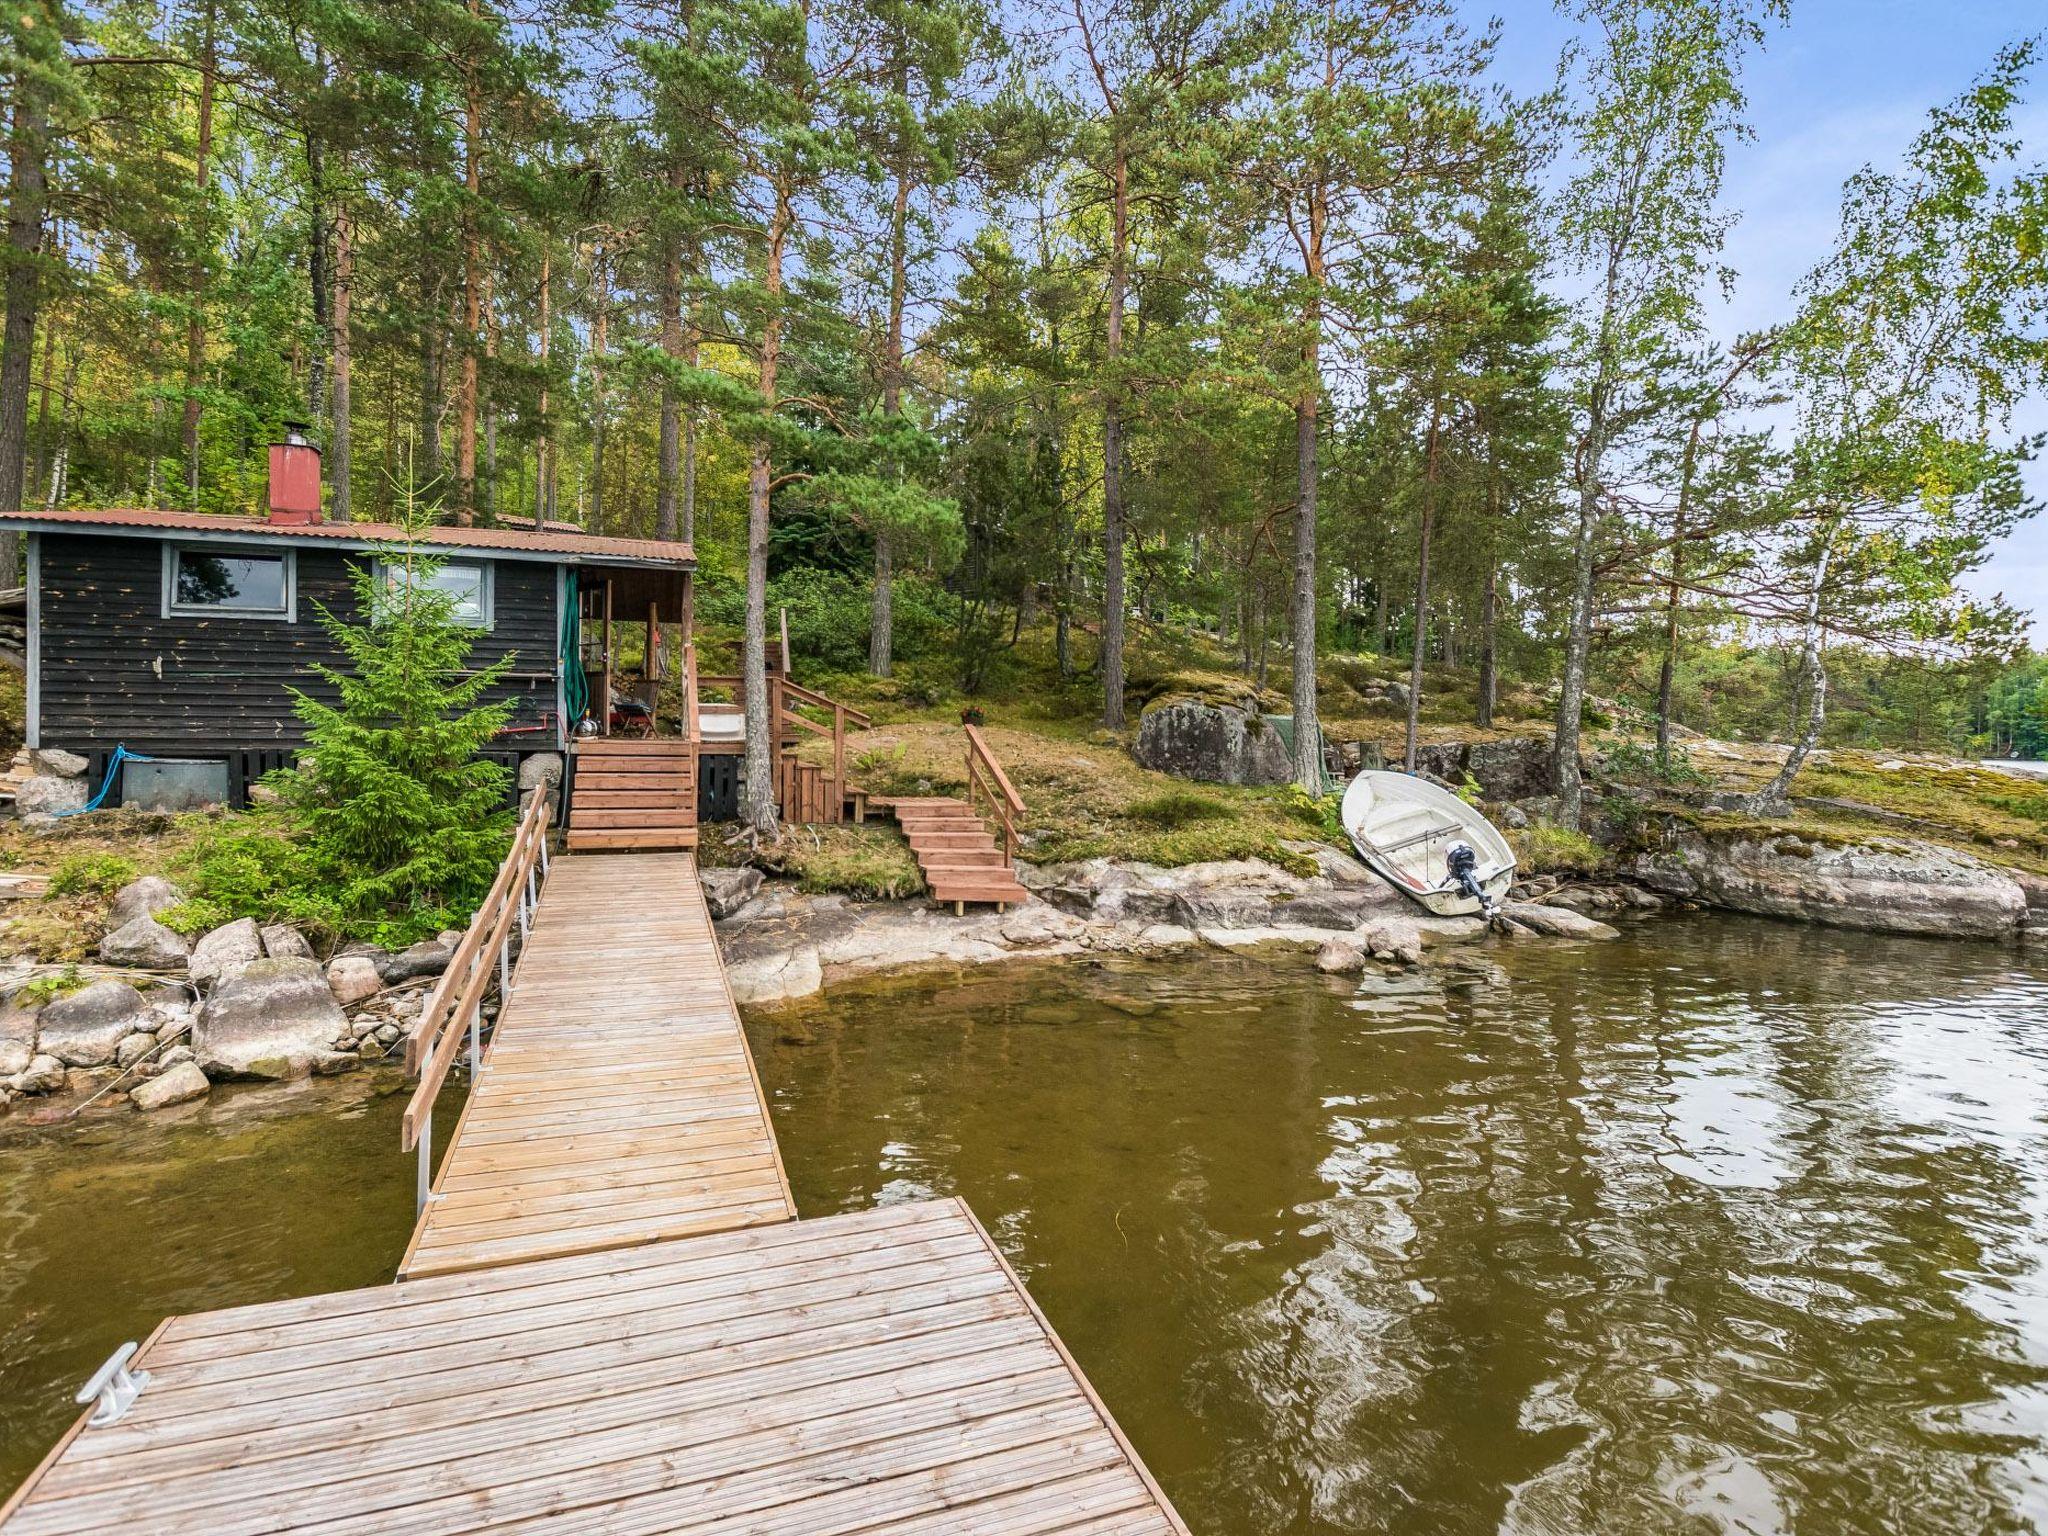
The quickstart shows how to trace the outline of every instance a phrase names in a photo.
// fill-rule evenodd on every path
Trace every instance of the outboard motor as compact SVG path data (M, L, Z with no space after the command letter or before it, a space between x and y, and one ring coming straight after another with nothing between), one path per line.
M1450 843L1446 850L1447 872L1451 882L1458 888L1478 901L1484 914L1491 921L1497 914L1496 904L1486 893L1477 877L1478 853L1469 843L1461 840Z

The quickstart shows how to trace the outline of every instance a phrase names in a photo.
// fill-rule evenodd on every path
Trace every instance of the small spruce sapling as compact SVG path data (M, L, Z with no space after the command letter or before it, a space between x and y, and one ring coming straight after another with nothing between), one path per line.
M503 808L509 770L478 755L509 720L511 705L481 702L515 660L511 652L473 671L467 663L479 632L457 620L455 596L434 583L442 562L423 549L417 536L423 526L409 495L404 538L383 549L377 561L350 568L358 617L344 617L316 604L319 620L347 663L311 669L340 696L335 704L294 688L294 707L308 734L297 768L277 777L277 786L307 833L307 852L344 924L384 918L392 935L432 931L471 911L490 886L508 845L512 818Z

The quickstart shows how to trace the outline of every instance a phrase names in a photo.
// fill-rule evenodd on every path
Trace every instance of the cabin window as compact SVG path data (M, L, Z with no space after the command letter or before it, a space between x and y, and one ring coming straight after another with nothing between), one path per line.
M487 562L460 560L443 560L427 579L429 585L450 595L453 600L452 616L458 624L487 630L493 627L492 566ZM397 591L406 578L406 567L402 564L378 561L378 578L387 591Z
M199 545L166 545L164 557L163 615L216 616L291 621L295 602L295 572L292 552L240 550Z

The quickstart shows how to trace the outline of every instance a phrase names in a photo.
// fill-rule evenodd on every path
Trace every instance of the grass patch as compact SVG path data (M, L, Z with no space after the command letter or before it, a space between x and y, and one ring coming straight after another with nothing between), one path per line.
M1167 830L1176 830L1194 823L1225 818L1231 814L1229 807L1209 797L1183 790L1173 790L1133 802L1124 812L1131 820Z
M33 978L19 989L11 1000L14 1005L26 1009L39 1008L57 999L82 989L88 984L87 979L74 965L67 964L61 971L49 972Z
M1583 832L1537 822L1524 829L1506 831L1504 835L1515 852L1519 871L1524 874L1553 873L1589 876L1604 872L1611 867L1612 859L1608 851Z
M794 830L779 848L764 850L759 862L769 869L795 878L801 891L812 894L843 894L857 900L899 899L921 893L926 888L908 844L893 828L879 825L844 825Z

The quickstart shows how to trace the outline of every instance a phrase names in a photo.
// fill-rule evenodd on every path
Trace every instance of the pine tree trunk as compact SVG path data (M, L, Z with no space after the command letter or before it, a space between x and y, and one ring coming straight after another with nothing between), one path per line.
M353 355L351 329L355 261L353 216L344 198L335 208L334 235L331 387L331 422L329 445L330 512L334 520L352 521L352 419Z
M16 92L9 139L8 232L4 286L5 320L0 322L0 511L19 511L23 503L32 358L40 296L38 254L43 244L46 195L47 116L40 92L27 84ZM0 586L20 586L20 540L15 534L0 535Z
M307 397L309 423L320 423L327 414L328 366L332 353L332 299L329 261L328 202L323 141L317 133L307 132L305 143L309 174L308 243L308 284L315 338L308 360ZM324 80L325 69L323 60L318 71Z
M745 704L745 820L759 836L775 836L779 826L772 771L781 743L772 741L766 667L766 567L770 520L771 468L769 439L760 436L753 445L749 470L747 557L742 669ZM758 390L764 412L775 410L782 325L780 310L785 242L792 220L791 194L785 182L776 187L776 203L769 227L763 285L767 306L758 369Z
M1415 772L1420 708L1424 684L1424 660L1429 624L1429 572L1439 466L1440 416L1433 408L1426 438L1415 594L1415 622L1412 646L1404 747L1404 768L1411 773Z
M883 363L883 410L891 419L900 413L904 347L903 330L907 293L907 240L910 181L907 158L899 157L891 216L890 285ZM877 678L891 676L893 643L893 552L890 528L876 527L868 671ZM899 66L897 81L899 93L905 89L904 75Z
M1478 674L1478 695L1475 722L1480 729L1491 729L1494 724L1498 695L1498 566L1490 561L1486 570L1482 594L1480 650Z
M421 492L438 505L445 497L447 488L442 483L445 467L441 430L443 408L446 321L442 312L444 303L439 264L430 248L422 251L418 424L419 445L411 478Z
M552 293L552 242L547 232L543 231L539 302L539 332L538 343L539 383L537 400L538 432L536 443L537 494L533 511L534 526L539 529L551 517L555 474L550 408L549 369L551 359Z
M477 504L477 462L480 390L478 349L482 320L482 241L478 211L481 199L481 158L483 127L483 90L479 69L472 61L464 69L464 182L466 195L461 224L463 255L461 350L457 405L456 524L466 527L474 523ZM481 27L481 0L469 0L468 9L472 22Z
M1296 404L1297 494L1289 631L1293 646L1291 701L1294 720L1293 763L1295 782L1312 789L1321 783L1320 735L1317 726L1316 542L1317 529L1319 376L1319 346L1313 338L1304 348L1305 382ZM1263 687L1265 671L1262 640L1260 680Z
M58 326L54 323L45 328L41 352L42 360L33 457L24 471L22 501L26 501L32 488L44 480L54 445L51 404L55 391L54 372L55 356L58 345ZM45 254L49 253L49 242L45 241Z
M199 393L203 378L205 338L203 307L206 294L206 259L202 254L193 260L188 297L190 308L187 321L185 382L182 428L182 444L186 466L187 507L197 509L201 474L199 443L201 408ZM205 239L205 207L209 183L217 68L215 32L216 8L209 2L204 16L195 153L195 208L201 228L194 240Z
M680 395L675 381L665 375L661 387L658 424L658 455L656 509L656 537L667 541L678 538L678 497L681 475L681 448ZM658 340L665 356L680 363L685 350L681 309L682 255L679 242L671 235L666 240L658 286ZM679 193L685 182L681 166L673 166L667 179L671 193Z
M1104 603L1100 655L1104 702L1103 725L1116 732L1125 725L1125 639L1124 510L1121 479L1122 457L1122 381L1118 375L1122 349L1129 234L1128 172L1120 122L1112 169L1112 225L1105 341L1105 368L1109 376L1104 398L1103 495Z
M600 247L593 255L594 314L592 324L593 344L591 358L592 400L590 494L588 525L593 532L603 532L605 528L605 455L609 416L605 379L610 309L609 271Z

